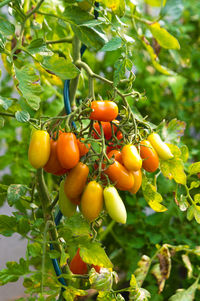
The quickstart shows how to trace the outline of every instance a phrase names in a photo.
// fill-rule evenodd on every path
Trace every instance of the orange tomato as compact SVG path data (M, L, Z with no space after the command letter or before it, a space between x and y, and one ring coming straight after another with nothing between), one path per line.
M73 169L71 169L68 175L65 180L64 186L64 190L66 195L70 200L77 199L81 194L82 193L86 183L89 171L89 169L87 165L82 163L83 162L79 162Z
M80 248L78 248L77 252L70 263L69 267L70 269L73 274L78 274L83 275L87 273L88 271L87 264L84 262L80 256Z
M114 158L114 160L119 162L119 163L123 164L122 161L122 155L120 150L119 150L113 149L115 150L111 150L108 154L108 157L109 159Z
M158 169L159 165L159 158L156 152L149 141L147 140L143 140L145 141L141 141L140 146L140 155L143 160L142 162L142 166L146 171L150 172L154 172Z
M79 150L80 154L81 157L87 154L89 151L91 145L88 143L87 145L80 141L83 141L86 139L82 138L81 138L77 140Z
M117 117L118 113L118 107L116 103L112 101L92 101L91 104L92 111L90 115L90 119L94 120L103 121L111 121L115 119Z
M142 160L139 154L137 149L134 145L130 144L129 145L125 145L122 149L122 158L124 166L129 170L137 171L138 170L142 167Z
M141 187L142 181L142 172L140 168L138 171L134 171L132 172L134 179L134 184L129 191L130 192L133 194L136 194L140 187Z
M134 184L134 178L131 172L127 170L124 166L117 161L116 161L105 170L105 175L106 173L111 181L112 181L116 188L117 188L121 190L129 190Z
M101 123L103 130L105 139L108 140L110 140L112 137L112 129L111 122L106 122L102 121ZM115 125L116 124L120 123L119 122L118 120L114 120L113 123L113 130L114 134L120 135L118 134L121 133ZM100 126L98 122L95 122L93 126L96 131L97 131L99 135L101 135L101 131ZM99 137L94 130L92 134L95 139L98 139Z
M50 156L48 161L44 167L45 172L54 174L55 175L61 175L66 173L68 171L62 167L58 159L57 154L57 141L56 141L52 139L50 141Z
M76 136L72 133L63 133L59 135L57 145L57 154L59 161L61 164L63 168L70 169L74 167L78 163L80 158L80 154L77 142Z

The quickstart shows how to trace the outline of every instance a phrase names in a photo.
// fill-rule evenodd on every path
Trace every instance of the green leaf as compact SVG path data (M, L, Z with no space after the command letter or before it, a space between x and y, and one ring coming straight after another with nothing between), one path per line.
M12 35L15 33L15 26L9 22L9 21L5 19L0 16L0 31L2 34L7 36Z
M112 288L113 283L113 279L116 277L116 273L107 269L103 268L102 267L101 272L100 274L96 272L94 268L90 270L89 277L89 281L92 288L97 290L100 291L110 291Z
M122 41L120 37L113 37L109 42L105 44L101 50L102 51L112 51L116 50L121 47L122 43Z
M143 255L140 260L137 264L138 268L136 269L134 273L137 283L139 286L140 287L142 286L143 282L145 279L149 270L150 264L151 264L150 259L148 256L144 255Z
M12 105L13 101L12 99L7 98L0 96L0 105L4 108L2 109L8 110L8 108Z
M185 84L187 83L187 79L182 76L178 75L174 76L168 77L168 82L171 88L174 95L177 100L180 99L184 90Z
M8 186L3 184L0 184L0 206L2 206L7 196L7 192Z
M200 224L200 206L195 205L194 208L194 216L197 223Z
M5 121L3 117L1 115L0 118L0 128L3 128L4 126Z
M22 258L21 257L18 265L18 263L13 261L9 262L6 263L7 269L2 269L0 272L0 285L3 285L9 282L13 282L18 280L20 276L25 276L23 275L30 273L27 262Z
M191 175L195 174L200 173L200 162L196 162L194 163L189 166L189 170L188 170L190 175Z
M160 203L164 200L163 199L162 196L156 191L156 187L152 185L152 184L147 181L147 178L143 177L142 188L144 197L147 202L152 209L157 212L163 212L167 210L167 208Z
M15 71L16 77L19 83L19 84L18 88L22 94L22 95L26 100L28 104L32 109L37 110L39 109L40 99L39 95L42 93L42 89L38 82L39 81L39 77L36 73L34 68L30 65L26 64L20 69L18 69L15 65Z
M32 54L41 53L39 54L46 53L44 54L51 53L51 50L47 48L45 43L43 39L39 38L38 39L32 40L28 47L27 48L28 51Z
M74 301L75 297L78 296L84 296L88 295L88 292L83 290L78 289L71 286L67 286L65 289L65 291L63 293L63 297L64 297L66 301Z
M180 45L177 39L174 37L169 33L168 33L166 29L160 27L160 25L158 22L152 23L154 24L149 25L149 28L152 34L157 41L160 45L162 47L168 49L180 49Z
M12 216L2 215L0 215L0 232L1 234L7 236L11 236L15 231L16 233L16 218Z
M43 58L43 62L41 64L43 68L48 70L52 72L64 80L67 79L72 79L76 77L80 72L78 68L70 61L68 61L62 57L60 57L57 55L53 55L51 56L46 56Z
M182 12L184 8L183 1L181 0L167 0L167 1L166 5L162 8L160 14L162 17L162 18L166 17L170 17L171 20L177 20L181 18Z
M200 181L192 181L190 185L190 188L188 189L198 188L200 185Z
M101 266L107 268L112 268L113 266L110 260L106 254L104 248L103 249L99 243L93 243L91 242L86 245L88 246L80 246L80 255L83 261L89 264L92 264Z
M41 255L42 253L42 245L36 242L34 243L28 244L27 248L29 256L36 257Z
M56 250L51 250L47 252L49 253L48 254L51 259L59 258L60 256L60 252L59 252Z
M66 19L69 22L74 25L82 25L82 24L86 25L86 22L90 21L88 20L93 20L93 16L89 13L83 10L77 6L73 5L69 6L68 5L66 9L63 14L63 15Z
M130 300L137 301L148 301L151 297L150 293L146 290L142 288L139 287L135 277L133 273L131 276L130 285Z
M11 184L8 188L7 194L8 204L11 206L13 206L20 198L26 194L27 190L27 186L19 184Z
M23 236L27 234L30 230L30 221L29 219L25 217L21 217L17 224L17 232Z
M196 204L199 203L200 203L200 194L195 194L194 196L194 200ZM200 184L200 183L199 182L199 184Z
M169 301L191 301L195 300L195 296L196 290L198 286L199 279L198 279L187 289L182 289L177 291L177 293L169 298Z
M17 111L15 114L15 119L16 117L17 121L25 123L29 121L30 120L30 116L28 112L26 111Z
M143 36L141 38L142 42L149 54L151 59L152 63L156 70L163 74L168 75L174 75L174 72L173 72L169 69L161 65L159 62L158 56L155 54L154 50L151 46L148 40Z
M190 222L192 220L194 216L194 212L195 210L194 205L193 205L189 207L187 211L187 218Z
M115 63L114 66L115 70L114 71L114 86L116 87L122 78L124 77L125 71L126 70L125 67L126 62L125 61L123 58L119 58Z
M67 261L68 257L69 259L69 254L67 253L62 249L60 261L60 265L61 267L65 265Z
M108 42L107 38L105 34L98 25L94 28L90 28L85 26L81 26L73 25L72 28L74 32L82 42L83 43L88 47L92 47L93 49L98 50L104 46L104 44Z

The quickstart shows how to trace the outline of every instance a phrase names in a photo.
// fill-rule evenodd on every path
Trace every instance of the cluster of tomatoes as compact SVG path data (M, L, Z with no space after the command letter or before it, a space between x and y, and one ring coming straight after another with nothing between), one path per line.
M64 216L69 217L75 213L78 205L82 214L89 222L93 222L100 214L105 204L105 208L112 219L120 223L126 223L127 215L125 206L117 190L128 191L134 195L139 189L142 182L142 168L148 172L155 172L159 166L159 157L163 160L171 159L173 156L167 144L162 141L159 135L154 132L147 136L145 140L138 141L136 146L127 140L128 134L125 140L122 133L124 126L120 127L120 121L116 120L118 113L118 107L116 103L112 101L92 101L90 104L90 111L87 117L90 122L90 131L87 138L83 137L79 138L72 132L64 132L60 130L57 134L57 140L54 134L51 138L48 132L44 130L37 130L33 132L30 143L28 156L31 164L35 169L42 168L47 172L56 175L66 175L65 179L61 180L59 194L59 207ZM87 264L82 261L78 250L71 262L70 268L74 273L78 273L78 269L76 269L76 263L79 262L79 267L82 266L82 274L87 268ZM101 152L92 164L90 158L92 158L94 150L90 140L100 145ZM93 267L98 271L98 267Z

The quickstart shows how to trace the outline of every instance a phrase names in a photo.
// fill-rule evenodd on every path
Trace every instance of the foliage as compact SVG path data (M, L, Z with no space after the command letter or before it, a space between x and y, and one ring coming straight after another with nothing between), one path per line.
M77 296L88 296L88 300L189 300L197 300L200 296L199 291L199 250L200 196L199 192L200 154L199 50L198 37L200 5L197 1L177 0L113 1L101 0L97 6L89 1L91 8L84 10L78 4L86 1L74 0L7 1L0 1L0 49L3 73L0 85L0 134L1 152L0 168L2 172L0 188L0 205L8 203L12 211L12 216L0 215L0 233L6 237L18 232L27 242L26 258L22 258L17 262L7 262L6 267L0 271L0 285L15 281L21 277L29 300L56 300L60 294L59 300L73 300ZM122 128L125 132L131 125L128 123L131 117L140 135L145 136L152 130L157 131L169 147L173 155L173 159L160 161L160 171L151 174L144 171L142 189L135 195L125 192L120 192L120 196L124 201L128 216L126 225L116 224L104 211L95 222L90 223L78 212L71 217L62 219L57 228L53 217L58 212L57 197L60 181L59 177L45 173L43 178L41 171L35 171L27 159L30 131L48 125L53 126L56 117L65 128L71 124L64 115L63 98L64 80L70 80L70 100L74 110L71 116L81 130L88 126L86 119L81 122L74 117L79 116L91 99L114 99L121 111ZM88 275L71 275L68 265L76 252L80 247L80 256L89 266ZM59 282L52 265L51 259L57 259L62 269L62 276L68 287ZM87 46L85 53L80 57L80 43ZM102 267L100 275L91 265L97 265ZM47 185L49 194L44 194L40 191ZM93 19L97 11L99 16ZM47 197L47 205L43 202Z

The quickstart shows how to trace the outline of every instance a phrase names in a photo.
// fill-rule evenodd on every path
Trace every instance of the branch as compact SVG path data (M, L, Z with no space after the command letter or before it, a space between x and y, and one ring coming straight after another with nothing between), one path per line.
M40 0L33 10L28 14L26 16L26 20L32 16L30 15L33 15L40 7L44 1L45 0Z
M0 3L0 8L10 3L11 2L13 1L11 0L5 0Z
M64 38L59 40L46 41L47 46L49 44L67 43L72 43L72 41L73 37L66 37L68 38Z

